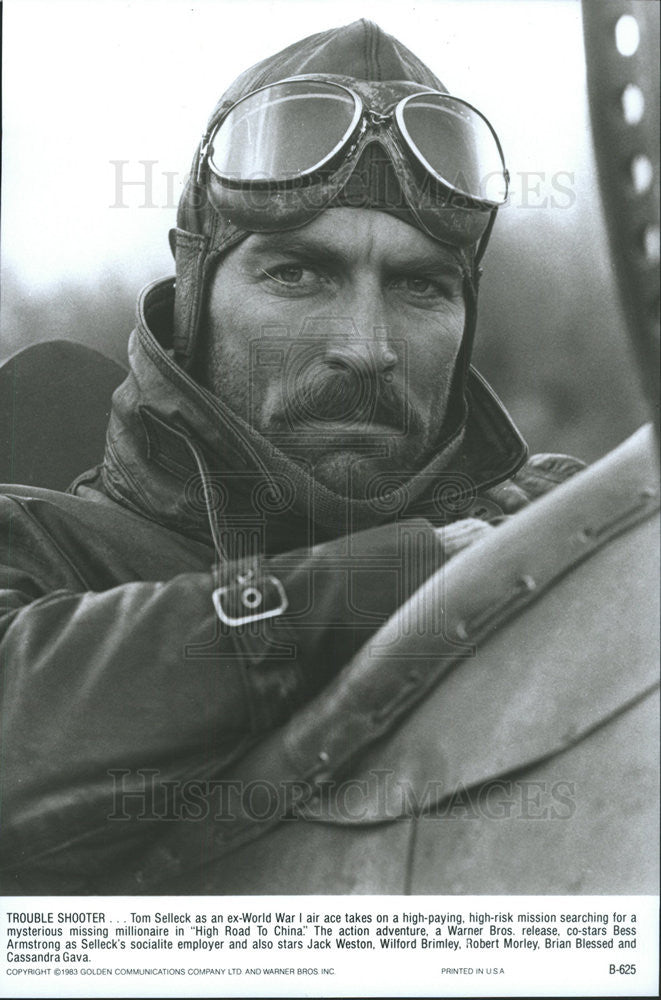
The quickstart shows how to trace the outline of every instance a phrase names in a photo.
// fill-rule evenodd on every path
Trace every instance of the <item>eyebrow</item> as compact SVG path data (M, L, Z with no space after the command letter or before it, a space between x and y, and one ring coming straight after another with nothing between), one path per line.
M331 246L317 238L303 235L297 231L283 231L275 233L254 234L256 241L247 251L250 256L270 251L276 252L289 253L302 260L333 265L351 265L351 256L343 247ZM388 261L388 269L405 271L424 270L453 275L460 277L463 273L462 265L456 254L449 248L440 245L424 250L405 251L401 260Z
M349 255L342 247L330 247L320 240L308 237L302 237L298 232L282 232L263 234L256 234L257 241L247 252L251 255L267 251L290 253L302 259L336 264L341 263L347 264L351 261Z

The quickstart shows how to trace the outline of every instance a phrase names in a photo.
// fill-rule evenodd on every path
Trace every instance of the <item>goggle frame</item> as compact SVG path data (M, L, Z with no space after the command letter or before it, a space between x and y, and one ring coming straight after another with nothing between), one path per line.
M313 82L303 75L291 77L259 87L245 95L226 109L221 117L202 138L198 157L197 172L197 184L203 184L207 167L222 184L241 190L259 190L283 187L293 187L314 179L317 174L320 182L327 180L327 176L341 165L336 162L341 153L343 162L350 159L359 145L363 148L370 141L379 141L381 132L386 126L390 138L403 140L405 149L397 142L398 152L406 157L411 154L432 179L453 194L469 199L477 208L496 209L506 203L510 178L499 139L490 122L480 111L467 101L439 91L428 89L404 96L386 114L367 108L362 97L348 85L328 80L325 85L336 89L351 97L354 105L351 121L342 136L321 160L293 175L276 178L238 178L222 172L213 161L213 143L223 125L234 110L260 93L288 83ZM501 163L504 188L502 199L498 201L463 190L444 177L430 164L411 135L405 121L405 110L408 103L422 97L435 97L466 109L480 119L486 126L494 142ZM373 133L373 139L360 142L369 130ZM392 124L397 125L397 133L393 132Z

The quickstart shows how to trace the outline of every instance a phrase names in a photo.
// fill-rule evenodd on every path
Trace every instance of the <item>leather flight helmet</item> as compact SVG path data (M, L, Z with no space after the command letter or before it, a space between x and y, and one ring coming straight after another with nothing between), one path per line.
M210 118L205 135L209 135L215 126L238 100L261 87L295 76L314 74L326 74L376 84L393 83L393 94L397 93L396 80L445 93L449 92L435 74L403 44L371 21L361 19L351 24L312 35L293 44L242 73L219 100ZM213 207L199 169L203 145L202 141L196 151L190 175L179 203L176 228L170 232L170 241L176 263L176 281L173 349L180 364L189 371L193 365L205 293L220 257L249 234ZM475 246L460 252L464 275L466 318L460 362L456 371L463 376L469 364L477 316L476 309L478 274ZM369 202L369 206L392 212L414 225L415 220L380 203ZM480 243L480 254L484 250L495 215L493 211L488 229ZM336 201L338 205L351 203L341 192Z

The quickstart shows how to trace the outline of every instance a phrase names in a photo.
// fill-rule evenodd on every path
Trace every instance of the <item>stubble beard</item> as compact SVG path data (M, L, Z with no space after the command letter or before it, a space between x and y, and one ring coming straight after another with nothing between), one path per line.
M198 381L235 414L241 418L289 459L307 471L318 483L336 494L357 500L366 499L385 476L403 480L418 472L430 459L446 414L451 382L447 385L441 385L425 419L415 414L410 426L391 427L378 424L360 432L349 421L344 431L341 421L331 421L327 424L302 420L298 426L291 426L283 419L274 420L270 414L259 408L252 413L253 396L241 359L231 357L218 342L210 338L201 351L196 376Z

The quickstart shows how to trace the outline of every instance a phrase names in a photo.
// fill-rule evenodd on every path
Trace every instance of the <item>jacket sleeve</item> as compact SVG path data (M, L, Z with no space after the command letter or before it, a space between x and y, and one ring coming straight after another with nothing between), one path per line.
M386 526L297 553L287 553L260 564L227 566L220 580L213 571L186 573L162 582L131 582L97 593L79 586L63 552L58 562L23 507L4 497L5 554L0 595L1 652L3 669L1 802L4 891L90 892L111 861L154 834L153 825L112 823L119 774L125 789L144 772L157 772L162 782L218 776L267 731L282 723L336 673L379 626L443 561L443 546L426 521L412 521L403 529ZM220 614L231 621L248 588L267 606L271 589L276 602L286 594L286 613L233 626L222 621L211 597L221 586Z
M487 490L486 498L495 503L501 515L510 515L514 514L565 481L586 468L586 463L570 455L553 453L540 453L532 456L513 477Z

